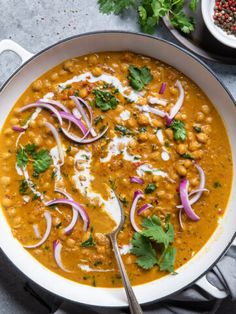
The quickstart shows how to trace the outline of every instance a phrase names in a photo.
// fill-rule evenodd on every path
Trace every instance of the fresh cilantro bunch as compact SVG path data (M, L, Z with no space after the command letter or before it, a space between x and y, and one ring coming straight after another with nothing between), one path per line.
M36 149L36 145L34 144L29 144L24 147L19 148L17 151L16 156L17 166L21 168L21 169L25 168L29 161L32 161L33 165L34 175L36 176L44 172L50 167L51 163L51 158L48 151L46 149L42 149L38 151Z
M183 9L186 1L184 0L98 0L99 6L100 11L105 14L121 14L125 10L134 5L137 9L138 15L138 20L142 31L150 34L154 32L156 27L159 23L161 18L165 16L168 16L172 25L184 33L187 34L191 33L194 29L194 22L193 18L186 15ZM190 10L196 11L198 3L198 0L190 0L189 5Z
M160 220L155 214L150 218L144 218L142 225L144 229L141 233L136 232L133 237L132 242L133 247L130 252L137 256L137 264L142 268L146 270L151 269L153 266L158 265L161 271L166 271L174 273L174 266L176 254L176 249L172 245L174 238L174 230L172 225L169 221L171 216L167 215L164 225L163 227Z

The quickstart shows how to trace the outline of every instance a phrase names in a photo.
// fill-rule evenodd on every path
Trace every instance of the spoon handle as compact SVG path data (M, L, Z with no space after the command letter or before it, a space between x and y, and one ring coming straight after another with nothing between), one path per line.
M143 312L138 302L134 293L128 277L122 260L119 249L117 244L116 235L110 235L110 237L112 244L114 252L118 265L122 278L123 283L126 293L128 301L131 314L143 314Z

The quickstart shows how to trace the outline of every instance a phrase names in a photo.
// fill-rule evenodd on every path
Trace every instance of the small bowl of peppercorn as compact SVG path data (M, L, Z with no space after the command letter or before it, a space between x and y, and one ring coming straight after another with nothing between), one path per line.
M222 43L232 48L236 48L236 0L202 0L201 5L202 13L204 21L208 29L214 37Z

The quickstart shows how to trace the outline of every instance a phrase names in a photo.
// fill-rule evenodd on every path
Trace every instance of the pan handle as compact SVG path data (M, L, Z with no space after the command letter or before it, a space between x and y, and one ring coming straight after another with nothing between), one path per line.
M33 56L33 54L28 51L21 46L15 42L9 39L5 39L1 41L0 42L0 54L5 51L11 51L15 52L21 59L23 64L25 62Z
M218 299L223 299L227 297L228 295L226 291L224 290L220 290L213 285L207 280L206 275L205 275L199 279L195 283L195 285L199 286L202 289L212 296Z

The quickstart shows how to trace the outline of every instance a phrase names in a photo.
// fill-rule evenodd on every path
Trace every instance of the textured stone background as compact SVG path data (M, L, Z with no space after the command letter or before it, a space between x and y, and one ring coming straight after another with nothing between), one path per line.
M139 29L134 16L134 12L130 11L125 14L121 17L115 16L104 16L99 13L95 0L44 0L40 1L34 0L0 0L0 39L10 38L18 43L31 52L35 53L48 46L66 37L86 32L98 30L123 30L138 31ZM29 292L25 291L24 284L27 279L14 268L0 250L0 313L3 314L19 313L28 314L32 313L43 314L49 313L50 309L31 296ZM224 82L236 99L236 89L235 84L236 70L236 66L224 65L207 62L208 64ZM7 52L0 55L0 87L20 63L19 58L12 53ZM219 313L232 313L236 312L236 305L229 301L224 303ZM175 42L171 34L163 27L159 27L156 35L162 38ZM36 290L48 300L52 301L54 297L40 289Z

